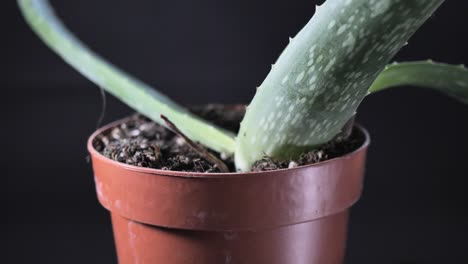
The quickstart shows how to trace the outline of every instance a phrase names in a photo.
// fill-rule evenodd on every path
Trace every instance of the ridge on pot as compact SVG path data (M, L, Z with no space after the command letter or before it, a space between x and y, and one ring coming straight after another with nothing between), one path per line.
M143 263L188 263L341 263L344 252L347 225L348 209L358 200L361 193L366 151L369 143L369 136L363 128L358 127L365 137L365 141L360 148L341 157L310 165L295 168L264 172L234 173L196 173L169 171L137 167L113 161L101 155L92 146L93 139L98 135L125 121L124 119L101 128L92 135L88 142L88 149L92 157L97 192L100 203L111 212L118 255L120 263L135 263L135 258L144 259Z

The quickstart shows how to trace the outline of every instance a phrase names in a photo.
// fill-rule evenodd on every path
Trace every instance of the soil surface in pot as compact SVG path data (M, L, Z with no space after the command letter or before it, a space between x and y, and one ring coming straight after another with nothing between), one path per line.
M134 114L128 122L124 123L97 137L93 143L94 148L103 155L113 160L131 165L166 170L196 172L219 172L219 169L201 156L188 145L183 138L164 127L138 114ZM355 128L348 139L344 140L339 138L313 151L302 154L299 159L286 162L280 162L266 156L252 165L252 171L264 171L295 167L314 163L344 155L358 148L364 142L364 135ZM244 108L236 107L227 108L217 105L209 105L202 108L198 107L192 108L193 113L217 125L233 132L237 132L244 113ZM233 159L217 152L210 151L227 165L230 171L235 172Z

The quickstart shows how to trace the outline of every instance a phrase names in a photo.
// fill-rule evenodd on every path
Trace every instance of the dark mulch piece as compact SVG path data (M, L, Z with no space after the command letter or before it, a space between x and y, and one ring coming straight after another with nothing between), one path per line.
M103 155L116 161L136 166L176 171L201 172L219 172L218 168L204 159L187 144L184 139L165 128L136 113L129 121L114 128L109 133L98 136L93 143L94 148ZM363 141L363 135L355 131L348 141L336 140L323 146L319 149L303 154L297 161L283 162L276 161L269 157L265 157L254 164L251 171L264 171L280 169L314 163L346 154L360 146ZM203 108L195 107L192 112L230 131L237 132L244 113L243 109L233 108L228 111L217 105L211 105ZM235 171L233 159L212 151L210 151L227 165L231 172Z
M190 108L193 113L201 117L206 120L210 120L214 124L227 130L237 133L240 128L240 124L244 116L245 112L245 106L241 105L232 105L224 106L216 104L208 104L210 105L198 106L191 106Z

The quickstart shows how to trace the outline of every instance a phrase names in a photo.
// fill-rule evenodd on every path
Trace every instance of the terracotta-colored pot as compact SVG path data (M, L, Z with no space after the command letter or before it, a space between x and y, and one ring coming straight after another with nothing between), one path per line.
M153 263L161 264L341 264L344 256L349 208L359 199L362 187L366 151L369 143L369 137L366 131L359 127L366 139L359 149L342 157L311 165L268 172L242 173L192 173L160 170L131 166L108 159L94 149L92 143L96 136L125 121L125 119L105 126L94 133L88 141L88 149L91 154L95 178L97 195L100 202L111 214L119 264Z

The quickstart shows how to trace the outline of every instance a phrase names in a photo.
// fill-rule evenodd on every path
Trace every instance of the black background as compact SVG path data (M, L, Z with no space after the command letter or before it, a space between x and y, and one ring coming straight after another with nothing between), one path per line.
M67 65L38 40L25 24L13 1L4 1L2 20L8 28L3 34L4 50L1 94L3 111L2 134L2 177L7 179L6 192L6 238L8 263L116 263L110 221L107 212L97 202L90 164L86 162L86 139L95 128L102 104L99 90ZM407 86L368 97L360 107L357 120L368 128L372 136L363 197L352 211L346 263L468 263L467 244L468 229L466 180L468 168L468 107L432 91ZM71 29L87 44L108 59L182 103L247 103L288 41L309 19L319 1L306 0L274 1L268 0L126 1L82 0L78 1L52 1L57 11ZM468 1L447 1L397 56L397 61L432 58L437 61L468 64ZM133 111L108 95L105 123L123 117Z

